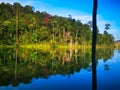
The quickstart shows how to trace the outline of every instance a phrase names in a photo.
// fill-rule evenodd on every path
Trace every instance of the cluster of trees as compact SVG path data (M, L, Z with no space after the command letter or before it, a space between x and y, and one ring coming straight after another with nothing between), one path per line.
M75 73L76 72L81 72L79 71L83 68L87 70L89 72L91 72L91 65L90 67L91 59L91 49L84 49L74 50L72 49L60 51L60 50L47 51L35 50L23 49L5 48L1 48L0 51L0 86L9 86L7 85L17 86L21 83L27 84L31 82L32 78L42 78L46 79L53 75L55 75L54 76L59 74L63 76L69 76ZM110 58L113 56L114 52L111 48L108 49L97 49L96 56L96 60L100 59L101 60L103 59L105 63ZM97 63L98 65L98 60Z
M92 31L90 26L88 23L86 24L81 23L81 22L82 21L73 19L71 15L70 15L67 17L63 17L55 15L54 16L49 14L46 12L34 11L34 8L28 5L27 6L23 6L19 3L15 3L12 5L8 3L1 3L0 6L0 44L3 45L8 44L6 45L11 45L16 43L23 44L45 43L66 44L71 44L69 45L75 44L86 45L90 45L92 42ZM98 29L98 31L97 44L102 45L110 45L114 44L114 37L106 31L104 34L100 34Z

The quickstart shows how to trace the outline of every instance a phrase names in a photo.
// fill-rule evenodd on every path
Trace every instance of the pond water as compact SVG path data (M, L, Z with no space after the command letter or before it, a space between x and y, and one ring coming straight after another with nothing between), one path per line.
M92 73L91 54L91 50L89 49L71 50L73 49L63 50L40 50L20 49L4 48L0 48L0 90L92 90ZM98 49L96 55L96 59L97 65L96 70L97 78L97 90L120 90L120 52L119 50L107 49Z

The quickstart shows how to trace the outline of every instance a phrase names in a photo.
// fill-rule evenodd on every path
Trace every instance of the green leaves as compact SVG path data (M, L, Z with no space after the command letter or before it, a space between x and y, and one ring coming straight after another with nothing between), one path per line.
M54 16L51 15L46 12L42 12L38 11L34 12L34 8L28 5L26 6L21 6L21 4L19 3L14 3L14 5L8 4L10 3L4 4L6 3L1 3L0 6L0 44L13 44L15 43L16 31L16 7L18 7L18 35L20 44L32 44L36 42L39 43L49 43L54 40L54 44L63 44L70 45L70 43L74 45L77 41L78 45L91 45L92 39L91 23L90 21L88 24L82 24L80 20L74 20L70 14L69 17L61 17L56 15ZM114 41L114 37L110 36L110 35L107 31L109 28L110 24L106 24L106 34L103 35L103 34L98 35L98 44L107 44ZM98 34L100 33L98 32L97 32Z
M9 21L5 21L1 24L4 26L7 26L11 24L11 22Z

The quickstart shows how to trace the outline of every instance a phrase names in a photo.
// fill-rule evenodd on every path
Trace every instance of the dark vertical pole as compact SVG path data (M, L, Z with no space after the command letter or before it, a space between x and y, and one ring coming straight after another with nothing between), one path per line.
M96 18L97 14L97 0L94 0L93 5L93 13L92 17L93 21L92 19L93 29L92 42L92 88L93 90L97 90L97 86L96 73L96 44L97 30L97 22L96 24L97 20Z

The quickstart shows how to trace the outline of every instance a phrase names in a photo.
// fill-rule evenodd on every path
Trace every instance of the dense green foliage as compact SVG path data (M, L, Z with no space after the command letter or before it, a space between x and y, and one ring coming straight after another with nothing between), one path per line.
M0 48L0 86L9 86L7 85L17 86L22 83L27 84L31 82L32 78L42 78L46 79L53 75L55 76L59 74L60 75L64 76L68 76L72 75L77 72L80 72L83 68L89 72L91 72L92 68L91 64L91 49L74 49L76 50L71 49L65 50L66 49L60 50L50 50L46 51L36 50L24 49L18 48L20 49L10 48ZM107 49L97 49L96 56L96 60L103 60L105 62L108 60L113 56L113 52L114 52L111 48ZM98 65L98 61L97 62Z
M66 44L73 45L71 44L87 45L91 45L92 39L92 31L90 26L88 25L90 24L84 24L79 20L74 20L70 14L69 17L63 17L55 15L56 16L51 15L46 12L34 11L34 8L28 5L26 6L22 6L18 3L15 3L12 5L8 3L1 3L0 6L0 44L3 45L11 45L15 44L17 35L16 28L16 17L17 17L16 13L18 12L18 40L19 44L33 44L38 43L59 44L68 45ZM107 32L103 34L100 34L98 30L97 43L99 45L112 45L114 42L114 37L110 34L107 33ZM18 6L18 10L17 8Z

